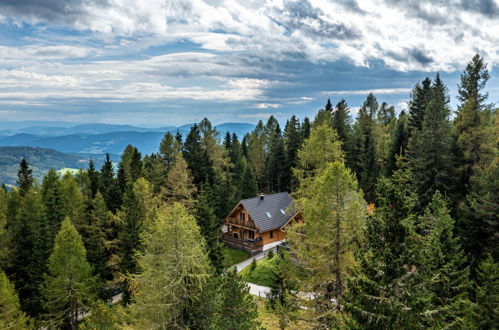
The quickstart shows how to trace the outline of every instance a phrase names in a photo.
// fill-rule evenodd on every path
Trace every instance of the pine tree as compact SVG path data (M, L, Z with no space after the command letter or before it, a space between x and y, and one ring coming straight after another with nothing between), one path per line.
M268 154L266 158L266 168L265 172L266 176L267 193L276 192L280 192L284 189L283 182L285 174L285 157L284 144L279 124L273 116L270 116L265 128L266 132L266 145L268 150Z
M19 188L20 195L23 196L26 194L29 189L31 189L34 182L34 179L32 173L32 169L30 169L27 161L23 158L20 163L20 168L17 175L18 179L17 180L17 184Z
M390 179L381 178L377 186L379 207L368 217L366 225L367 243L361 256L361 266L348 281L347 308L358 328L382 329L410 328L408 329L424 328L425 320L430 317L425 300L428 295L421 283L421 278L418 274L420 244L417 245L417 236L415 230L415 210L417 199L409 184L412 175L402 157L398 159L398 168Z
M21 330L33 328L29 321L28 317L21 311L19 299L14 289L14 285L10 283L4 272L0 268L0 329L17 329Z
M367 202L373 202L375 198L375 186L379 172L379 167L377 163L378 156L376 152L375 129L375 124L373 117L377 112L378 104L374 96L370 94L359 111L354 129L354 136L353 165L353 169L357 176L360 188L364 191Z
M11 244L10 264L13 275L13 280L18 292L21 303L22 309L31 316L37 316L41 311L39 286L43 280L42 276L46 270L46 262L52 248L52 246L47 238L50 237L50 229L44 214L43 205L40 194L31 188L20 200L17 212L16 217L10 225L9 231L11 236Z
M426 108L430 100L431 96L431 81L427 76L422 82L415 85L411 94L411 99L409 105L409 127L410 133L414 130L420 131L422 128L422 124Z
M208 154L201 144L201 134L198 125L194 124L191 128L184 144L183 156L188 165L188 167L192 175L193 182L199 188L204 182L211 182L213 177L212 166Z
M140 254L138 261L142 272L133 278L135 289L134 296L136 303L132 306L137 328L160 328L165 329L180 328L189 328L189 311L197 301L209 277L209 261L205 251L205 244L195 220L182 205L176 203L171 206L162 209L159 213L157 219L143 235L144 251Z
M418 271L424 276L426 285L433 294L431 302L433 310L433 318L430 326L438 328L444 327L461 328L473 327L472 316L473 306L469 298L471 290L471 283L469 279L469 268L464 254L459 244L459 238L454 236L454 221L451 217L441 194L437 191L419 221L419 225L423 241L422 247L423 259Z
M109 154L106 154L106 160L103 165L100 172L100 190L106 202L107 207L111 212L115 213L119 208L121 204L121 194L118 185L114 176L114 167Z
M81 238L76 229L71 223L70 219L66 218L61 225L61 229L56 237L54 248L50 256L48 267L49 272L46 276L42 290L48 314L47 315L50 327L77 329L78 317L87 310L95 298L94 280L91 274L92 270L86 259L86 252Z
M333 127L337 133L340 141L342 142L342 149L346 156L346 162L348 167L351 168L353 163L352 154L353 143L352 138L352 129L350 125L351 119L348 106L345 100L343 99L337 103L335 111L333 113Z
M489 78L487 66L482 57L477 53L468 64L465 70L461 76L461 82L458 89L459 94L458 98L461 103L458 109L453 132L456 138L459 162L458 167L459 188L462 198L470 191L470 178L487 156L488 151L485 147L485 143L488 138L486 132L484 125L487 121L485 110L487 110L486 101L489 95L482 92Z
M163 166L163 173L166 174L174 162L176 157L181 150L181 139L179 144L179 141L168 131L164 136L160 144L159 151L159 155L161 159Z
M99 188L99 175L98 170L97 172L92 158L91 160L90 158L87 172L90 182L91 198L94 198Z
M251 133L248 143L248 156L249 164L253 167L259 190L263 192L263 189L266 188L266 178L265 174L266 169L265 167L266 163L265 140L265 129L262 121L260 120L257 124L255 128Z
M310 121L308 117L306 117L303 119L302 128L302 135L303 139L307 139L309 137L311 130L311 125Z
M357 183L353 175L342 162L335 161L329 164L321 174L317 177L309 188L310 192L309 196L301 202L303 209L303 222L295 224L291 227L289 238L291 250L301 264L308 272L308 277L303 281L302 292L314 292L315 297L309 301L303 303L310 303L316 320L325 327L338 326L336 322L343 307L343 297L346 287L346 280L351 268L355 268L358 264L355 256L359 249L362 240L364 223L366 214L366 206L362 194L358 192Z
M413 184L419 196L420 203L424 206L428 204L436 190L438 190L445 194L451 193L452 157L450 135L450 124L448 118L450 113L448 102L447 90L438 74L433 83L431 97L426 109L421 131L415 149L409 151L408 160L413 172Z
M257 180L254 173L253 168L246 158L243 161L243 174L241 184L239 188L241 196L240 195L241 199L251 198L257 196L258 192L258 187Z
M215 329L228 329L232 330L241 329L258 329L260 324L257 320L258 316L258 312L257 307L253 299L249 293L249 287L237 273L234 267L226 272L223 276L221 281L219 295L215 301L216 305L216 311L212 327Z
M478 275L476 293L476 315L478 315L478 324L480 329L494 329L499 323L499 265L490 255L481 262L478 271Z
M60 182L62 195L62 200L63 214L71 219L73 223L79 232L86 221L86 215L85 211L87 205L86 203L87 201L82 190L84 188L80 188L77 181L74 176L68 173L64 176Z
M217 273L221 273L223 266L223 259L222 248L220 240L221 231L220 228L220 222L214 214L214 209L212 205L213 195L209 186L205 183L203 186L198 198L196 205L196 214L195 214L198 226L199 226L201 235L204 237L208 251L208 256L212 265Z
M51 169L42 180L42 200L44 204L45 217L49 227L49 236L45 238L49 241L49 245L52 245L56 235L65 216L62 196L61 185L59 180L59 176L55 170Z
M290 120L286 124L284 132L285 153L286 157L284 169L283 180L283 187L285 191L291 192L297 187L298 183L293 175L292 169L297 167L298 163L298 151L302 143L302 136L300 124L298 120L295 116L292 116Z
M390 175L396 170L396 166L397 156L405 156L405 153L409 138L408 117L403 110L400 114L396 124L396 127L392 137L386 170L385 174Z
M145 209L141 204L131 184L130 183L124 196L124 201L121 209L118 213L118 218L120 219L121 227L118 234L120 262L119 268L123 278L127 278L125 281L124 288L123 301L126 303L130 301L131 293L130 283L128 279L130 276L137 273L139 269L135 256L138 251L141 251L140 236L144 229Z

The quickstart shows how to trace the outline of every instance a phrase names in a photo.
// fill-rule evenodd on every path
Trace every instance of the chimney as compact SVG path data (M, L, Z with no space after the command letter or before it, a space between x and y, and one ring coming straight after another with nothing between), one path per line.
M261 194L260 196L260 200L263 200L264 198L264 194Z

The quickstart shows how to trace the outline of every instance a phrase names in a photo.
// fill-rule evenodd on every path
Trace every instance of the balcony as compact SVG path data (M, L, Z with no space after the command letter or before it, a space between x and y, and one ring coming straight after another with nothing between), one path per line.
M263 242L261 238L253 239L246 239L234 238L230 233L227 233L223 234L222 239L224 243L235 248L246 250L252 254L262 251L263 247Z
M259 229L255 226L254 222L248 219L246 220L242 220L238 218L229 217L228 219L227 217L227 223L228 225L232 225L240 227L247 229L253 230L257 230Z

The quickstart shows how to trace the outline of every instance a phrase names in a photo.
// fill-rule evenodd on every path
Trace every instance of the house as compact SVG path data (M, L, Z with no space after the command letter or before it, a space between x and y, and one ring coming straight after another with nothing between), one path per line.
M245 250L252 254L267 250L281 243L286 237L285 229L287 225L299 217L300 213L295 211L293 201L287 192L282 192L269 195L262 195L257 197L241 200L228 215L225 219L223 242L228 245L237 248Z

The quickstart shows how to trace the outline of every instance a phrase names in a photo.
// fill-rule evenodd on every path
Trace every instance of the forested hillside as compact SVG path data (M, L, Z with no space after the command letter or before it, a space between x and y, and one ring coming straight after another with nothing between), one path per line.
M31 159L19 163L16 190L0 189L0 310L0 328L28 329L37 326L74 329L257 329L260 324L257 307L241 277L225 264L221 240L221 221L240 199L289 190L304 218L293 225L288 229L289 252L279 253L267 309L278 316L280 328L357 329L495 329L499 323L498 300L499 128L499 113L487 98L488 67L477 54L464 69L458 91L458 109L450 109L448 89L438 74L414 84L408 111L396 115L394 107L369 94L354 119L345 100L329 100L312 120L291 116L282 127L273 115L242 137L228 133L222 137L207 118L192 126L187 135L166 133L153 154L128 144L116 169L108 157L100 168L92 162L80 174L61 176L50 170L40 184L35 184ZM105 301L117 291L124 292L120 303L110 306Z
M33 171L33 176L40 181L50 168L56 169L71 168L76 169L88 167L88 158L67 154L50 149L37 148L31 147L22 147L16 146L14 147L0 147L0 183L15 185L19 166L20 159L26 159L29 163Z

